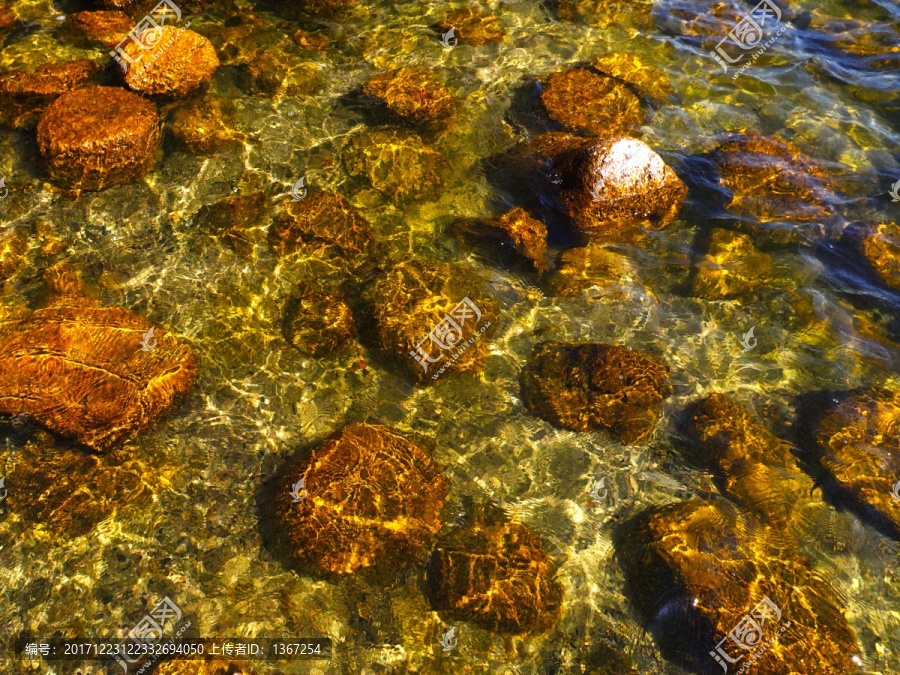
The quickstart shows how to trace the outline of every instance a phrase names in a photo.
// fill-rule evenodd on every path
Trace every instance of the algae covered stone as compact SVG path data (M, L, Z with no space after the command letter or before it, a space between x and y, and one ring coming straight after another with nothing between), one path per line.
M271 504L267 519L271 521L273 544L298 568L341 575L379 564L401 564L420 552L442 525L440 514L447 493L441 467L435 463L423 447L394 430L379 425L355 424L346 427L311 451L311 456L290 461L280 469L270 489Z
M63 94L88 84L98 71L98 66L92 61L84 59L69 62L45 64L31 72L13 71L0 75L0 113L5 124L15 127L21 127L33 124L50 103Z
M506 34L499 25L496 18L475 7L464 7L453 11L437 24L439 30L445 33L452 29L460 44L479 45L495 42L500 42L506 40Z
M623 442L634 444L645 442L656 426L659 416L658 404L671 394L668 366L660 363L648 355L617 346L598 343L571 343L548 341L537 345L521 374L521 389L524 405L540 417L557 426L576 431L588 431L599 428L608 428L614 431Z
M130 88L145 95L161 95L169 97L183 97L209 82L220 64L215 49L210 41L194 31L170 26L163 26L158 29L145 30L138 37L140 43L132 41L125 47L125 52L131 61L125 76L125 81ZM141 45L150 46L146 51Z
M372 77L363 87L364 94L380 102L392 113L404 121L413 124L420 124L439 121L446 118L452 113L454 98L449 90L428 73L417 68L406 67L397 70L382 72Z
M525 525L514 523L488 524L476 523L460 529L441 539L433 550L427 573L427 592L432 607L446 621L469 621L489 630L518 634L552 629L560 619L562 604L562 589L556 578L556 566L547 554L539 537Z
M110 185L129 183L139 180L154 167L161 145L161 136L158 113L153 103L121 88L96 86L74 90L57 98L43 114L37 128L37 144L51 178L69 187L80 189L99 190Z
M322 356L345 347L353 338L355 328L352 313L341 294L318 289L309 284L301 284L292 293L286 305L283 326L284 338L301 352L315 356Z
M547 227L523 209L517 207L500 216L485 220L471 221L460 221L454 225L454 233L460 240L472 245L500 253L508 252L513 260L526 263L528 267L541 274L547 271L546 253L547 249Z
M542 93L542 100L551 118L569 130L594 135L604 135L625 132L640 126L643 118L640 100L626 85L610 77L599 75L584 68L577 68L572 70L554 73L547 82Z
M134 437L192 388L198 376L198 359L185 342L125 309L101 306L91 299L78 294L78 287L69 270L55 267L47 276L57 294L46 307L0 320L0 414L13 415L27 414L48 429L101 452ZM146 351L142 346L153 343L154 347Z

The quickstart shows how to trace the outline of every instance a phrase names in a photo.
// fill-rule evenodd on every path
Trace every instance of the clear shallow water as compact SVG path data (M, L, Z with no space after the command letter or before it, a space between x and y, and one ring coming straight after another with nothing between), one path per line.
M886 193L899 177L895 63L874 70L871 62L836 58L822 27L841 18L870 23L859 29L859 41L881 26L896 38L900 11L895 3L797 4L812 13L811 25L786 34L735 82L724 76L699 43L658 28L673 9L705 8L705 3L656 3L657 27L640 31L555 20L552 9L532 2L487 4L509 36L508 42L443 51L431 26L454 6L447 3L377 4L345 22L325 25L334 42L326 51L306 55L324 74L324 88L314 96L247 95L235 68L220 68L212 90L234 101L242 141L213 155L198 157L168 145L164 160L143 182L73 197L45 181L32 160L33 134L4 130L0 136L0 167L11 193L0 205L3 227L31 227L29 263L2 291L5 305L33 303L41 298L40 271L60 259L78 267L104 303L130 309L190 341L201 360L201 378L188 400L125 447L154 496L124 505L80 537L6 515L0 523L1 620L7 637L22 633L112 636L135 623L159 597L170 595L193 620L200 635L322 635L335 640L334 662L280 664L281 673L396 672L584 673L598 644L610 644L631 655L640 673L684 673L662 658L629 604L611 540L614 526L644 507L716 492L710 476L689 466L672 445L672 416L709 391L724 391L757 412L775 432L786 429L794 397L806 392L894 382L897 360L897 295L861 277L847 261L823 256L817 241L851 221L891 221L897 214ZM465 512L470 501L490 500L537 532L557 565L565 592L563 620L551 634L514 639L464 624L453 656L443 655L437 642L445 627L422 593L420 566L403 571L388 589L354 578L335 584L286 571L261 544L257 507L259 488L282 460L350 422L363 419L430 436L448 482L450 511ZM569 298L549 298L529 278L497 266L444 233L453 220L502 212L523 198L492 183L483 161L540 128L515 102L539 79L611 51L632 52L666 73L677 97L648 115L639 134L691 185L690 210L644 246L622 248L638 269L636 278ZM453 375L424 390L383 366L359 343L339 358L305 357L285 342L280 329L284 305L295 284L329 273L311 260L274 258L265 244L265 230L293 182L303 174L309 184L343 194L361 210L393 257L404 254L472 264L489 278L501 311L483 376ZM721 134L751 129L780 136L852 179L853 189L835 201L828 222L805 225L793 244L772 249L773 281L765 291L733 301L708 301L679 294L677 281L696 254L697 233L713 217L736 221L706 204L693 158L717 146ZM661 356L671 367L674 395L665 400L663 421L649 446L623 446L607 434L562 431L530 414L521 404L518 375L534 344L543 339L590 340L629 345ZM338 157L347 140L367 127L365 116L341 98L382 68L425 67L464 101L464 118L435 142L452 167L436 200L399 205L348 175ZM895 576L898 546L848 514L834 511L827 528L806 533L798 545L844 602L871 673L900 673L900 586ZM197 210L228 195L263 188L271 198L255 258L242 256L196 227ZM10 69L85 56L99 59L106 50L76 50L53 36L58 11L47 3L17 3L20 19L38 23L6 43L1 62ZM0 465L9 471L41 441L38 430L6 431ZM7 657L2 672L100 673L100 665L32 666ZM248 8L289 43L296 24L263 7ZM39 222L68 247L55 257L37 251ZM609 503L591 507L587 490L605 476ZM203 35L222 22L198 11L191 26ZM759 346L745 354L739 339L753 325Z

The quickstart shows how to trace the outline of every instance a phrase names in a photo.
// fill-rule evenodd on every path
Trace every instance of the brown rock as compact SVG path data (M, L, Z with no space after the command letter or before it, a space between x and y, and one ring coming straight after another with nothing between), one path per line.
M349 175L364 177L378 190L397 202L432 199L437 196L443 184L443 177L451 168L441 153L426 146L416 133L400 130L363 132L349 139L342 152L342 159Z
M454 225L454 233L460 240L472 245L492 249L499 249L512 252L516 260L527 262L529 267L541 274L547 270L546 255L547 245L546 241L547 229L543 223L529 215L524 209L514 208L503 215L484 221L461 221Z
M506 34L499 25L496 18L475 7L465 7L453 11L445 18L436 25L444 33L453 28L455 36L461 44L480 45L495 42L500 42L506 40Z
M719 673L723 667L739 669L750 663L750 651L773 639L771 647L757 652L753 671L763 675L811 675L858 672L851 657L861 652L841 604L820 572L782 543L778 534L761 527L723 499L677 503L649 509L627 523L615 534L615 545L628 582L630 595L664 656L695 673ZM715 661L718 646L737 664L733 666L722 657Z
M267 197L262 191L245 195L237 195L203 207L197 212L197 222L199 226L214 236L222 238L233 250L242 255L250 255L255 251L256 243L252 230L261 227L267 203Z
M330 43L330 39L326 35L319 33L312 33L302 30L297 30L292 37L293 41L299 46L307 50L318 52L327 48Z
M556 163L562 178L560 200L580 231L599 238L616 240L638 225L658 229L663 228L676 214L687 193L686 187L671 168L647 145L641 141L623 136L614 135L594 140L588 144L576 145L574 150L563 153Z
M668 366L656 362L652 357L621 347L597 343L580 344L549 341L535 346L531 357L522 372L520 378L523 401L528 409L556 426L577 431L587 431L599 428L610 428L627 444L645 443L656 426L659 416L658 404L671 394Z
M124 309L100 306L95 301L73 293L76 284L56 268L50 276L53 287L60 294L47 307L0 321L0 414L13 415L28 414L38 423L59 434L72 438L100 453L134 437L160 415L172 407L177 398L191 389L198 376L197 358L186 343L165 331L156 332L156 326ZM157 346L144 352L141 344L153 344ZM150 329L154 329L153 339L145 338Z
M63 25L63 29L74 37L80 42L88 44L99 44L111 47L118 45L134 27L135 21L121 11L84 11L68 15Z
M12 277L21 267L25 261L25 257L28 251L28 236L23 228L5 228L0 230L0 283Z
M98 190L110 185L134 182L140 179L154 167L161 144L161 136L156 108L152 103L134 94L119 88L98 86L79 89L65 94L51 104L41 118L37 128L38 147L52 179L72 188Z
M489 630L520 634L552 629L560 619L563 592L555 578L556 566L545 551L541 541L528 527L514 522L488 526L478 523L454 532L441 540L433 551L427 574L427 591L432 608L446 621L470 621Z
M439 121L448 117L452 112L454 98L448 89L429 74L419 69L408 67L397 70L380 73L372 77L363 87L364 94L377 100L386 106L388 110L404 121L414 124Z
M542 93L542 100L551 118L569 130L594 135L604 135L625 132L640 126L643 120L640 100L626 85L610 77L596 74L586 69L577 68L551 75Z
M301 352L315 356L324 356L346 346L353 338L355 331L353 316L342 295L336 293L318 290L309 284L301 284L289 298L285 311L283 330L285 339Z
M630 54L622 53L610 53L591 61L591 67L605 75L634 86L648 97L662 101L668 99L673 92L668 76L665 72L647 64L638 57Z
M700 262L693 281L693 291L697 296L712 300L720 300L752 295L772 283L773 268L770 256L757 250L754 246L751 238L747 235L728 230L716 229L712 234L709 248L704 260Z
M349 425L314 449L308 458L289 461L279 472L272 486L269 520L276 538L273 542L297 567L337 574L347 574L381 563L397 566L418 553L442 525L440 514L447 493L442 470L422 447L387 427L365 424ZM300 501L290 495L294 489Z
M483 368L498 311L497 302L487 293L486 280L464 268L430 261L403 261L385 272L367 290L365 295L373 313L376 337L381 350L391 357L419 383L431 382L447 372L479 371Z
M864 234L861 240L862 253L874 272L888 285L900 291L900 228L894 223L881 223Z
M557 296L572 296L577 295L594 286L602 288L625 283L631 280L634 275L634 270L627 256L609 250L598 244L585 247L570 249L561 253L559 266L548 280L548 286L551 293Z
M193 31L164 25L161 29L147 30L138 35L140 42L153 48L144 51L141 46L130 40L124 51L131 60L140 59L129 65L124 79L131 89L146 95L161 95L171 97L183 97L209 83L219 64L215 49L209 40Z
M0 0L0 39L8 33L14 28L16 23L18 20L16 15L8 5L4 2Z
M218 152L230 142L240 139L240 134L234 129L237 112L233 103L229 99L207 94L176 109L172 117L172 128L173 136L187 147L189 151L195 154L208 154Z
M14 127L28 126L36 122L48 105L64 93L88 84L98 70L97 64L87 59L60 63L46 64L31 72L12 71L0 76L0 111L4 124Z
M300 201L286 200L284 212L270 227L268 238L270 246L278 256L298 253L329 262L353 273L357 273L370 266L375 252L376 239L366 219L342 196L329 192L312 190Z

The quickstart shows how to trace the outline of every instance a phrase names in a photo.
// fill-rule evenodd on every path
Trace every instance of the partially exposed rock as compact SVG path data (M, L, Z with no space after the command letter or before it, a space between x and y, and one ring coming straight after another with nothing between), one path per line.
M367 290L365 296L372 309L378 346L420 383L430 382L446 372L478 371L483 369L497 315L497 302L486 292L486 280L463 268L435 262L403 261L382 274Z
M349 139L342 152L343 161L349 175L365 177L373 186L396 202L433 199L437 196L450 167L441 153L425 145L417 134L401 130L364 132Z
M128 183L138 180L151 170L155 164L161 143L159 120L154 104L126 90L112 87L88 87L64 94L50 105L41 118L37 128L37 140L39 149L52 179L70 187L97 191L110 185Z
M68 15L62 28L79 42L86 44L98 44L111 47L118 45L134 27L135 21L121 11L84 11Z
M242 255L251 255L255 250L256 242L251 230L262 226L268 198L262 191L248 194L233 196L203 207L198 211L196 219L197 224L212 235L223 239L233 250Z
M593 135L605 135L626 132L641 125L643 118L640 100L626 85L610 77L596 74L586 69L578 68L551 75L542 93L542 100L551 118L563 125L566 129Z
M479 45L495 42L500 42L506 40L506 34L499 25L496 18L475 7L465 7L453 11L437 24L438 28L444 33L452 29L460 44Z
M346 346L353 338L355 330L353 316L342 295L338 293L319 290L308 284L301 284L291 295L286 305L283 328L285 339L301 352L315 356L323 356Z
M172 132L175 138L186 146L193 154L206 154L218 152L230 142L237 140L241 135L234 129L237 112L235 106L229 99L208 94L193 100L175 110L172 116Z
M396 70L383 72L372 77L363 87L364 94L375 99L385 106L392 113L404 121L414 124L440 121L448 117L453 111L454 98L448 89L426 72L413 67L407 67Z
M545 551L540 539L526 526L515 523L489 525L477 524L457 530L441 540L433 551L427 574L427 591L432 607L446 621L470 621L488 630L519 634L552 629L560 619L563 591L555 578L556 566Z
M172 407L180 396L192 388L198 376L198 360L186 343L127 310L99 305L93 300L77 294L77 285L66 271L54 269L50 276L54 289L60 293L47 307L13 317L0 320L0 414L15 415L26 413L48 429L102 452L137 435L157 417ZM145 352L143 346L156 345Z
M692 672L713 675L737 661L737 669L758 658L754 671L767 675L810 675L858 672L852 656L859 658L859 647L841 604L823 577L805 560L784 546L775 534L759 526L722 499L678 503L646 510L621 528L615 536L616 550L626 575L631 596L664 655Z
M656 427L659 416L659 403L671 394L668 366L656 362L652 357L621 347L597 343L580 344L551 341L535 345L532 355L521 374L521 389L524 404L538 416L557 426L577 431L587 431L599 428L611 428L625 443L636 444L645 442Z
M164 26L160 29L152 29L142 32L138 37L141 42L153 48L146 50L134 41L129 41L125 48L128 59L137 61L130 64L125 75L125 81L131 89L146 95L161 95L169 97L183 97L209 83L219 64L215 49L210 41L193 30Z
M864 233L860 242L863 255L870 265L873 271L880 277L883 282L900 292L900 228L894 223L882 223Z
M369 224L356 208L340 195L323 191L312 190L300 201L286 200L283 214L273 222L268 235L269 244L278 256L299 253L328 262L355 273L370 266L375 255L376 240Z
M629 84L633 86L650 98L662 101L668 99L673 92L668 76L665 72L653 66L647 64L637 56L625 53L610 53L591 61L591 67L603 74Z
M14 127L29 126L37 121L48 105L64 93L88 84L99 69L93 61L85 59L61 63L46 64L31 72L11 71L0 76L0 111L4 124Z
M447 493L442 470L422 447L393 430L377 425L359 424L346 427L314 449L309 457L289 461L278 473L271 486L271 512L265 515L277 539L272 542L296 567L337 574L348 574L380 563L398 565L417 554L442 525L440 513Z
M716 228L711 237L709 248L703 260L699 264L693 280L693 291L697 296L712 300L719 300L751 295L770 284L773 273L773 268L770 256L757 250L748 235Z
M626 283L634 276L634 270L627 256L609 250L599 245L592 245L566 250L560 255L558 267L548 279L548 286L551 293L558 296L572 296L580 294L589 288L596 286L601 288Z
M478 246L488 250L497 249L510 252L514 260L527 263L528 267L542 275L548 268L546 261L547 242L547 228L542 222L534 218L521 208L514 208L503 215L483 221L460 221L454 225L454 234L462 241L474 246Z
M0 283L12 277L23 265L28 249L28 236L25 230L21 228L6 228L0 230Z

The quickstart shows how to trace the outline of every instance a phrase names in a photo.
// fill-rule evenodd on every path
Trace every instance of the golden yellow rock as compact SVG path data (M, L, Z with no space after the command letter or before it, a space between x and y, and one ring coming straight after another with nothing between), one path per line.
M44 111L37 128L38 147L52 179L72 188L98 190L110 185L136 182L153 168L160 150L161 138L158 115L154 104L121 88L97 86L79 89L60 96Z
M5 125L16 127L29 126L38 120L41 114L49 104L63 94L88 84L99 69L93 61L84 59L75 61L42 65L32 72L13 71L0 75L0 114Z
M626 283L632 278L635 272L628 257L607 249L600 244L566 250L560 255L558 267L548 279L548 286L551 293L558 296L572 296L580 294L589 288L596 286L603 288Z
M673 92L670 82L666 73L655 67L647 64L639 57L624 53L610 53L591 61L591 67L603 74L634 86L651 98L659 100L666 100Z
M514 261L527 263L527 267L542 274L548 269L546 261L547 242L547 228L542 222L534 218L523 209L515 208L500 216L483 221L460 221L454 225L454 233L461 241L484 248L498 254L502 261L504 253L509 254Z
M160 662L153 672L156 675L252 675L250 668L239 661L232 661L215 658L209 658L205 660L165 660ZM265 671L256 670L259 675L264 675Z
M542 91L542 100L550 117L568 130L593 135L606 135L633 130L642 123L643 115L639 98L624 84L610 77L596 74L586 69L578 68L552 74Z
M610 25L623 26L634 31L651 28L653 24L652 15L654 4L640 0L559 0L557 12L559 19L579 23L585 23L605 27Z
M452 113L454 97L446 87L425 71L407 66L398 70L382 72L372 77L363 87L364 94L380 102L392 113L402 120L414 124L439 121L445 119Z
M241 135L235 130L236 108L229 99L208 94L194 99L187 104L176 109L172 116L172 128L173 136L195 154L205 154L218 152L230 142L238 140Z
M900 291L900 228L894 223L881 223L865 233L862 238L861 245L863 254L875 273L888 285Z
M237 253L247 256L255 252L256 242L251 231L255 228L261 228L268 199L262 191L247 194L236 195L201 208L196 215L197 224L212 235L221 238Z
M445 34L452 28L460 44L479 45L495 42L500 42L506 39L505 31L500 27L496 18L475 7L465 7L453 11L437 24L440 31Z
M0 230L0 283L12 277L22 266L28 250L28 237L26 231L21 228L9 228Z
M2 38L14 28L17 21L17 16L7 4L7 3L0 0L0 38Z
M84 11L68 15L62 27L80 42L90 44L99 44L111 47L118 45L134 27L134 20L129 17L121 11Z
M339 293L320 290L309 284L300 284L291 295L286 306L283 326L284 338L301 352L315 356L323 356L346 346L354 337L355 326L351 310Z
M703 259L699 262L693 278L693 294L711 300L729 299L744 296L750 296L770 284L774 272L770 256L756 249L751 238L746 234L715 228L710 238L709 247Z
M141 43L152 48L146 50L134 41L129 41L125 48L125 53L131 62L125 75L125 81L130 88L146 95L161 95L169 97L183 97L209 82L220 64L215 49L209 40L193 31L172 26L163 26L143 31L138 37Z

